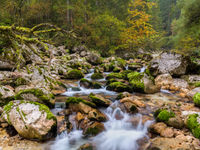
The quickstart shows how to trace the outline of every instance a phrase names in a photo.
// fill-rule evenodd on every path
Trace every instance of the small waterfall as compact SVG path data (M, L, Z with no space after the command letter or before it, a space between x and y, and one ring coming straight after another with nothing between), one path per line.
M147 68L146 66L145 66L141 68L140 73L144 73Z
M69 119L69 120L72 124L73 125L73 129L70 133L66 133L68 132L66 131L56 137L56 139L54 143L51 147L51 150L77 150L81 145L85 143L85 141L81 138L83 137L82 132L81 130L77 130L76 125L74 118L74 115L71 115Z
M82 95L89 95L90 93L99 94L103 93L105 95L116 95L116 92L106 90L106 87L104 87L100 89L87 89L83 87L79 87L80 91L73 91L72 88L68 89L65 93L62 94L66 96Z
M107 130L94 137L93 141L95 144L97 148L97 150L136 150L140 147L137 143L138 140L147 137L147 130L148 126L153 122L151 121L147 121L143 126L142 123L142 116L140 115L135 116L135 117L139 117L139 122L138 124L135 128L130 121L131 117L129 114L122 112L120 108L117 106L119 102L115 102L109 107L105 110L105 114L108 116L109 120L104 124L106 129Z

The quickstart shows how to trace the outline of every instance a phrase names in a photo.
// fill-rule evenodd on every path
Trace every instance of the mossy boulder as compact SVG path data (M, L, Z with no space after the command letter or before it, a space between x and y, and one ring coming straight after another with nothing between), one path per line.
M56 136L57 122L57 121L56 117L55 117L47 106L36 102L24 101L10 101L4 108L2 115L4 119L5 120L11 125L15 128L19 135L27 139L32 139L41 140L41 141L49 139L55 136Z
M128 64L128 69L135 71L139 70L142 66L142 64L138 63L132 63Z
M144 83L143 79L144 75L143 73L135 72L131 72L133 73L129 73L127 76L131 85L132 85L134 91L137 92L144 92Z
M156 117L156 121L161 122L168 122L169 119L175 117L175 116L174 112L166 110L167 109L158 109L154 114L155 119Z
M107 86L107 90L109 90L117 92L123 92L127 91L128 92L132 92L132 89L130 85L120 82L114 82L112 83Z
M32 89L28 89L20 90L15 96L15 100L26 100L38 102L42 103L50 107L51 108L55 107L54 106L54 95L52 94L46 94L43 92L44 91L38 88L30 88Z
M75 97L69 97L68 99L67 97L66 103L66 107L69 108L69 105L72 104L77 104L82 103L91 107L96 108L96 105L92 102L85 100L81 98Z
M124 79L124 75L120 73L111 73L107 75L106 80L115 79Z
M88 127L84 129L83 134L88 137L89 135L89 137L94 136L95 136L105 130L105 128L103 124L99 122L92 122L92 123L88 125Z
M197 114L193 114L189 115L187 120L186 123L187 126L196 138L200 139L200 122L198 121L199 119L199 115Z
M93 75L92 73L91 79L95 80L99 79L103 79L104 77L102 73L94 73Z
M89 95L89 99L90 98L92 102L96 104L96 106L101 106L99 107L103 106L101 107L106 107L110 105L111 103L111 101L107 99L106 100L103 96L99 95L96 95L92 93Z
M97 82L93 82L88 80L84 78L83 77L80 81L80 84L82 87L95 89L99 89L103 86L101 84Z
M129 82L135 92L137 92L151 94L155 93L160 91L160 87L156 85L155 86L154 80L151 76L145 73L133 72L127 75Z
M193 97L194 104L199 107L200 107L200 93L196 93Z
M68 79L80 79L84 77L84 75L80 70L74 69L73 70L69 70L65 75L65 78Z

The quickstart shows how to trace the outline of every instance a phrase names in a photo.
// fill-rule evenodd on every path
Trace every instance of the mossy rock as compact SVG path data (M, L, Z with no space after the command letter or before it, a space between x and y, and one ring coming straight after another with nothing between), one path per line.
M65 78L68 79L80 79L84 77L84 75L80 70L74 69L75 70L70 70L66 73Z
M89 95L89 97L93 103L94 103L98 106L106 107L110 105L112 103L110 101L99 95L96 95L92 93Z
M108 72L113 71L114 67L114 64L112 63L108 63L110 64L102 64L102 68L103 67L105 72Z
M200 123L198 122L199 116L198 114L192 114L190 115L189 115L187 120L186 123L187 126L196 138L200 139Z
M124 75L120 73L111 73L107 75L106 80L115 79L124 79Z
M159 109L154 113L154 117L156 117L156 121L161 122L167 122L170 118L175 117L175 115L173 112L163 109L164 110L160 109Z
M17 79L16 79L14 83L15 85L16 86L25 85L29 84L29 80L28 82L27 80L23 78L19 78Z
M57 123L57 119L46 105L35 102L27 101L20 101L16 100L18 101L12 101L5 106L4 109L2 116L3 116L4 120L8 122L8 124L14 126L14 127L20 136L26 138L26 139L30 139L45 140L53 137L56 135ZM15 123L18 122L17 124Z
M109 90L117 92L126 92L124 91L132 92L132 88L128 85L124 83L120 82L114 82L112 83L107 86L107 90Z
M96 108L96 105L93 103L88 101L81 98L75 97L69 97L68 99L67 97L66 103L65 101L66 105L67 109L68 108L70 104L79 104L81 102L91 107Z
M34 89L30 89L20 90L15 96L15 100L24 100L23 96L21 95L26 94L32 94L36 97L38 98L39 102L40 102L50 107L51 108L55 107L54 106L54 102L53 104L52 99L53 99L55 98L53 94L47 94L49 95L44 94L44 93L41 89L37 89L33 88Z
M194 104L199 107L200 107L200 93L196 93L193 97Z
M121 68L117 67L116 66L113 70L113 72L120 72L121 70Z
M87 127L83 134L86 136L95 136L105 130L105 128L103 124L98 122L94 122L93 124L89 125L89 127Z
M84 78L83 77L80 81L80 85L86 88L100 89L102 86L101 84L97 82L93 82L88 80Z
M103 79L104 77L102 73L94 73L93 75L92 73L91 79L95 80L99 79Z
M143 73L135 72L131 72L133 73L129 73L127 76L132 87L135 92L140 92L144 93L144 87L145 89L144 84L144 83L143 79L144 75Z

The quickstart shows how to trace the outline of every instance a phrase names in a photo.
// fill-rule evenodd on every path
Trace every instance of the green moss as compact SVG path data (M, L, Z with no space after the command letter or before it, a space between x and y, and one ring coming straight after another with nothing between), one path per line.
M54 99L55 98L53 94L51 94L45 95L41 89L24 89L26 90L21 90L15 95L15 99L18 100L23 100L22 94L23 96L23 94L27 94L29 93L34 95L35 96L41 101L45 104L49 106L49 107L53 107L53 104L51 103L51 99Z
M200 107L200 93L196 93L193 97L193 100L195 105Z
M92 93L89 95L89 97L92 101L93 102L98 106L108 106L108 104L106 104L106 102L97 97Z
M12 125L11 124L9 117L9 113L13 107L14 104L12 100L11 102L10 102L6 105L4 107L4 112L7 116L8 124Z
M193 114L189 115L189 116L186 123L187 126L191 131L196 138L200 139L200 125L198 121L197 122L197 118L200 116L197 114Z
M98 134L101 130L100 130L96 127L92 128L88 128L85 134L88 135L93 135L94 136Z
M85 100L81 98L75 97L69 97L68 99L67 97L66 104L67 109L70 103L71 104L79 104L81 102L85 104L94 108L97 106L93 103Z
M37 105L39 106L39 110L42 111L46 112L47 116L46 115L46 119L51 120L52 119L56 121L57 121L56 117L54 115L46 105L36 102L28 101L22 101L22 103L28 103L32 104Z
M129 81L132 86L134 90L134 91L139 92L144 92L144 83L142 79L144 76L144 74L143 73L135 72L131 72L133 73L129 73L127 76L129 80Z
M94 73L93 75L92 73L91 79L95 79L93 80L99 79L103 79L104 77L102 73Z
M109 90L110 90L118 92L125 92L126 91L131 92L132 90L132 88L128 85L124 83L120 82L114 82L110 84L107 86L108 91Z
M120 72L121 70L121 68L117 67L116 66L113 70L113 72Z
M75 69L73 70L68 71L66 75L64 76L68 79L80 79L84 77L83 73L79 70Z
M162 122L167 122L169 119L170 118L174 117L176 115L172 112L170 112L166 110L160 110L155 112L157 113L153 115L156 116L156 120Z
M28 81L23 78L18 78L15 82L16 87L17 86L24 85L28 84Z
M107 75L106 79L108 80L111 79L124 79L124 78L123 74L119 73L109 73L111 74Z
M88 80L84 78L83 77L80 81L80 85L82 85L86 84L87 85L86 88L90 88L99 89L103 86L101 84L97 82L93 82Z
M186 123L187 127L191 130L192 130L199 126L198 122L197 121L198 114L193 114L189 115L189 116Z
M195 87L200 87L200 82L197 82L195 83L194 84Z

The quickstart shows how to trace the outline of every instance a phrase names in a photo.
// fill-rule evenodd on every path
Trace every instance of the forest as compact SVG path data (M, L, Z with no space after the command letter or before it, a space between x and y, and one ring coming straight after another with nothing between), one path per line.
M200 150L200 0L0 0L0 150Z

